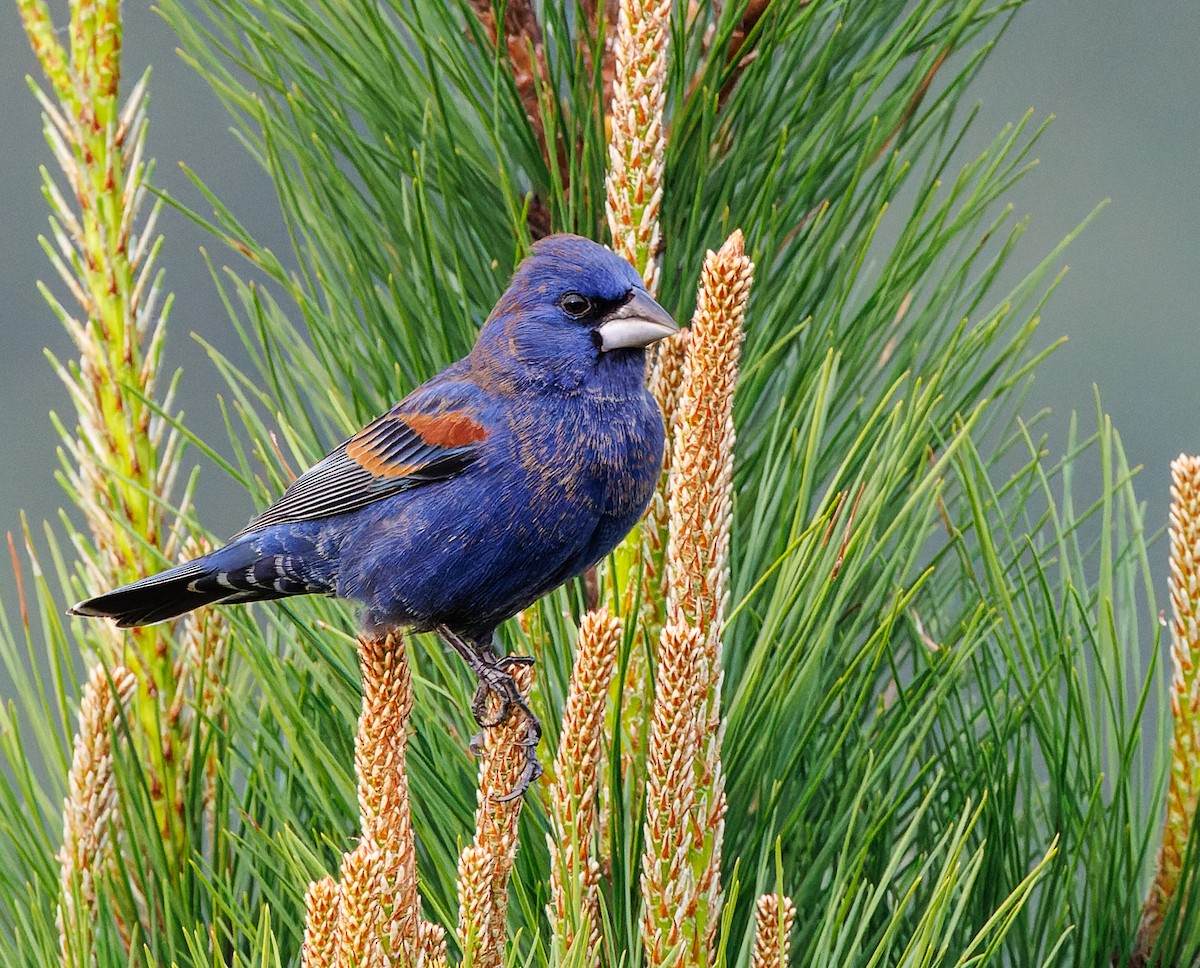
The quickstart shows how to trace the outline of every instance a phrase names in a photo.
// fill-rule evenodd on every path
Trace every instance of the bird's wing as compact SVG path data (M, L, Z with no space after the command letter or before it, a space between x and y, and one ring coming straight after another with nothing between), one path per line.
M319 519L351 511L412 487L457 475L478 458L480 445L490 434L476 401L469 398L472 388L455 382L439 381L421 386L392 410L376 419L291 483L280 499L252 520L235 538L270 525Z

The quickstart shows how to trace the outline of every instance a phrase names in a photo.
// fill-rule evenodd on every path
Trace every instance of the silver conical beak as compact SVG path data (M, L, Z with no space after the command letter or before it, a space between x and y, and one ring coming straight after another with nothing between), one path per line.
M601 348L604 352L621 348L643 348L659 340L678 333L679 327L672 317L651 297L643 290L634 290L632 297L609 314L597 329L601 338Z

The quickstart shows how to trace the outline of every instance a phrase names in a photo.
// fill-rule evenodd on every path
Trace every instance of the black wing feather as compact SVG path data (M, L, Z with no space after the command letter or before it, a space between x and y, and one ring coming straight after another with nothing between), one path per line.
M449 447L430 442L403 420L405 414L412 412L411 397L343 443L293 482L279 500L250 521L232 540L271 525L319 519L346 513L421 484L456 476L480 456L477 442Z

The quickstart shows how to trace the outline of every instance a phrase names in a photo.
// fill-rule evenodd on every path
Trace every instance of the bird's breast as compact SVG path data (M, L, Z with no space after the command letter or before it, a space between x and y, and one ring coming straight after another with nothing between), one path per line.
M661 468L663 447L662 415L647 392L628 397L583 396L537 408L519 416L512 428L512 455L531 485L534 503L544 509L563 507L595 516L638 517L650 499Z

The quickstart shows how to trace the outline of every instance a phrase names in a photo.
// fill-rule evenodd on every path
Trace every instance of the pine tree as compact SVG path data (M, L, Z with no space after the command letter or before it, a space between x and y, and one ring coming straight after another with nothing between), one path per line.
M60 279L46 294L75 339L80 361L60 366L76 416L63 425L65 479L86 531L64 521L10 541L22 614L0 616L0 657L16 687L0 718L0 954L21 965L831 965L1189 965L1200 951L1194 907L1194 562L1187 554L1195 491L1179 464L1173 683L1139 642L1156 613L1142 515L1119 437L1096 402L1096 432L1048 443L1020 408L1040 353L1033 339L1070 238L1050 253L1029 253L1005 200L1045 129L1026 115L971 155L978 134L962 104L1014 5L955 0L675 2L650 0L165 1L185 58L227 106L248 153L274 182L294 251L272 253L196 174L194 198L177 200L215 236L216 282L252 364L243 372L213 349L234 459L217 463L262 506L332 445L470 348L479 325L532 241L558 230L587 234L628 257L687 332L655 352L646 376L668 421L668 464L648 517L597 572L556 592L503 629L509 649L538 659L519 684L544 725L545 776L522 801L501 800L518 765L518 731L497 727L471 757L470 675L429 635L356 639L351 608L326 599L208 612L126 638L63 616L63 607L100 583L149 571L214 539L190 513L186 443L204 449L156 387L165 335L152 214L139 215L153 172L143 157L147 84L121 89L119 4L72 0L68 31L57 31L42 0L17 0L48 83L39 95L58 175L45 175L54 228L45 246Z

